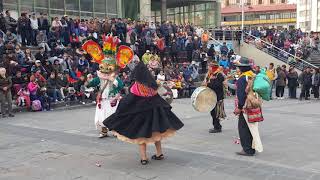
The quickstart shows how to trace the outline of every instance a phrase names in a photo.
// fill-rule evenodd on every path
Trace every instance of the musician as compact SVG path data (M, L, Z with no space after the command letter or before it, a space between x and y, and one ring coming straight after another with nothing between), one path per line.
M224 109L224 102L223 104L224 96L224 82L225 78L220 67L219 66L217 62L213 62L210 66L205 82L206 86L212 89L216 93L217 97L217 104L213 110L211 112L213 127L212 129L209 129L209 133L218 133L222 132L222 127L220 123L220 119L222 119L226 117L226 115Z
M247 88L248 80L256 75L253 72L248 59L244 57L242 57L239 62L238 66L241 72L241 74L237 82L237 106L235 110L234 114L239 116L238 124L238 128L239 134L241 141L241 145L243 149L242 151L236 153L236 154L244 156L252 156L254 155L256 151L261 152L262 152L262 146L257 125L256 123L247 123L245 111L246 107L245 105L246 103L248 92Z

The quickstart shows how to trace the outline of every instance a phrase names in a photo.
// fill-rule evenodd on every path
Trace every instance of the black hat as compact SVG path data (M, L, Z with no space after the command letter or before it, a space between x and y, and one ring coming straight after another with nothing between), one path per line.
M240 59L236 64L236 66L241 67L246 67L251 66L250 63L249 59L245 57L241 57Z

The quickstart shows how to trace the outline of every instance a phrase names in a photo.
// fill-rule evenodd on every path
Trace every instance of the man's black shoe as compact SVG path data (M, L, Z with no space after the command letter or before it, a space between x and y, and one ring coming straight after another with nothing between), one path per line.
M9 117L16 117L12 114L9 114Z
M237 155L246 156L254 156L254 154L249 154L245 152L243 150L240 152L236 152Z
M209 133L221 133L223 131L220 129L209 129Z

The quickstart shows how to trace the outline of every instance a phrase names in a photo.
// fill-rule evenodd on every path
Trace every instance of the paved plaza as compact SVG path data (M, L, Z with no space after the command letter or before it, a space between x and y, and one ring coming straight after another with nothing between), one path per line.
M99 139L98 140L93 121L95 109L91 108L73 110L30 113L18 113L14 119L0 119L0 180L99 180L205 180L209 179L234 180L320 180L320 135L319 131L320 123L320 101L276 100L264 103L264 110L265 122L260 124L260 132L265 151L253 157L238 157L235 152L241 150L241 146L234 142L238 137L236 117L232 114L233 108L233 99L227 99L225 103L228 119L222 122L223 126L223 134L209 134L208 130L211 126L211 119L208 113L195 112L190 104L190 99L178 99L172 104L174 112L180 117L185 124L184 128L179 131L175 137L164 141L164 151L166 159L162 161L153 161L147 166L140 165L137 145L127 144L113 138ZM154 152L154 146L149 146L149 158Z

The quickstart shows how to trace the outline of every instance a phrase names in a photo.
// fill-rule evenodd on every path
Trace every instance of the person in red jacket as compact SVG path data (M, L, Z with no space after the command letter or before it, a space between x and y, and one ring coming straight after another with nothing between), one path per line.
M72 48L79 48L80 46L80 41L78 36L74 33L72 33L72 35L70 37L70 42L72 46Z

